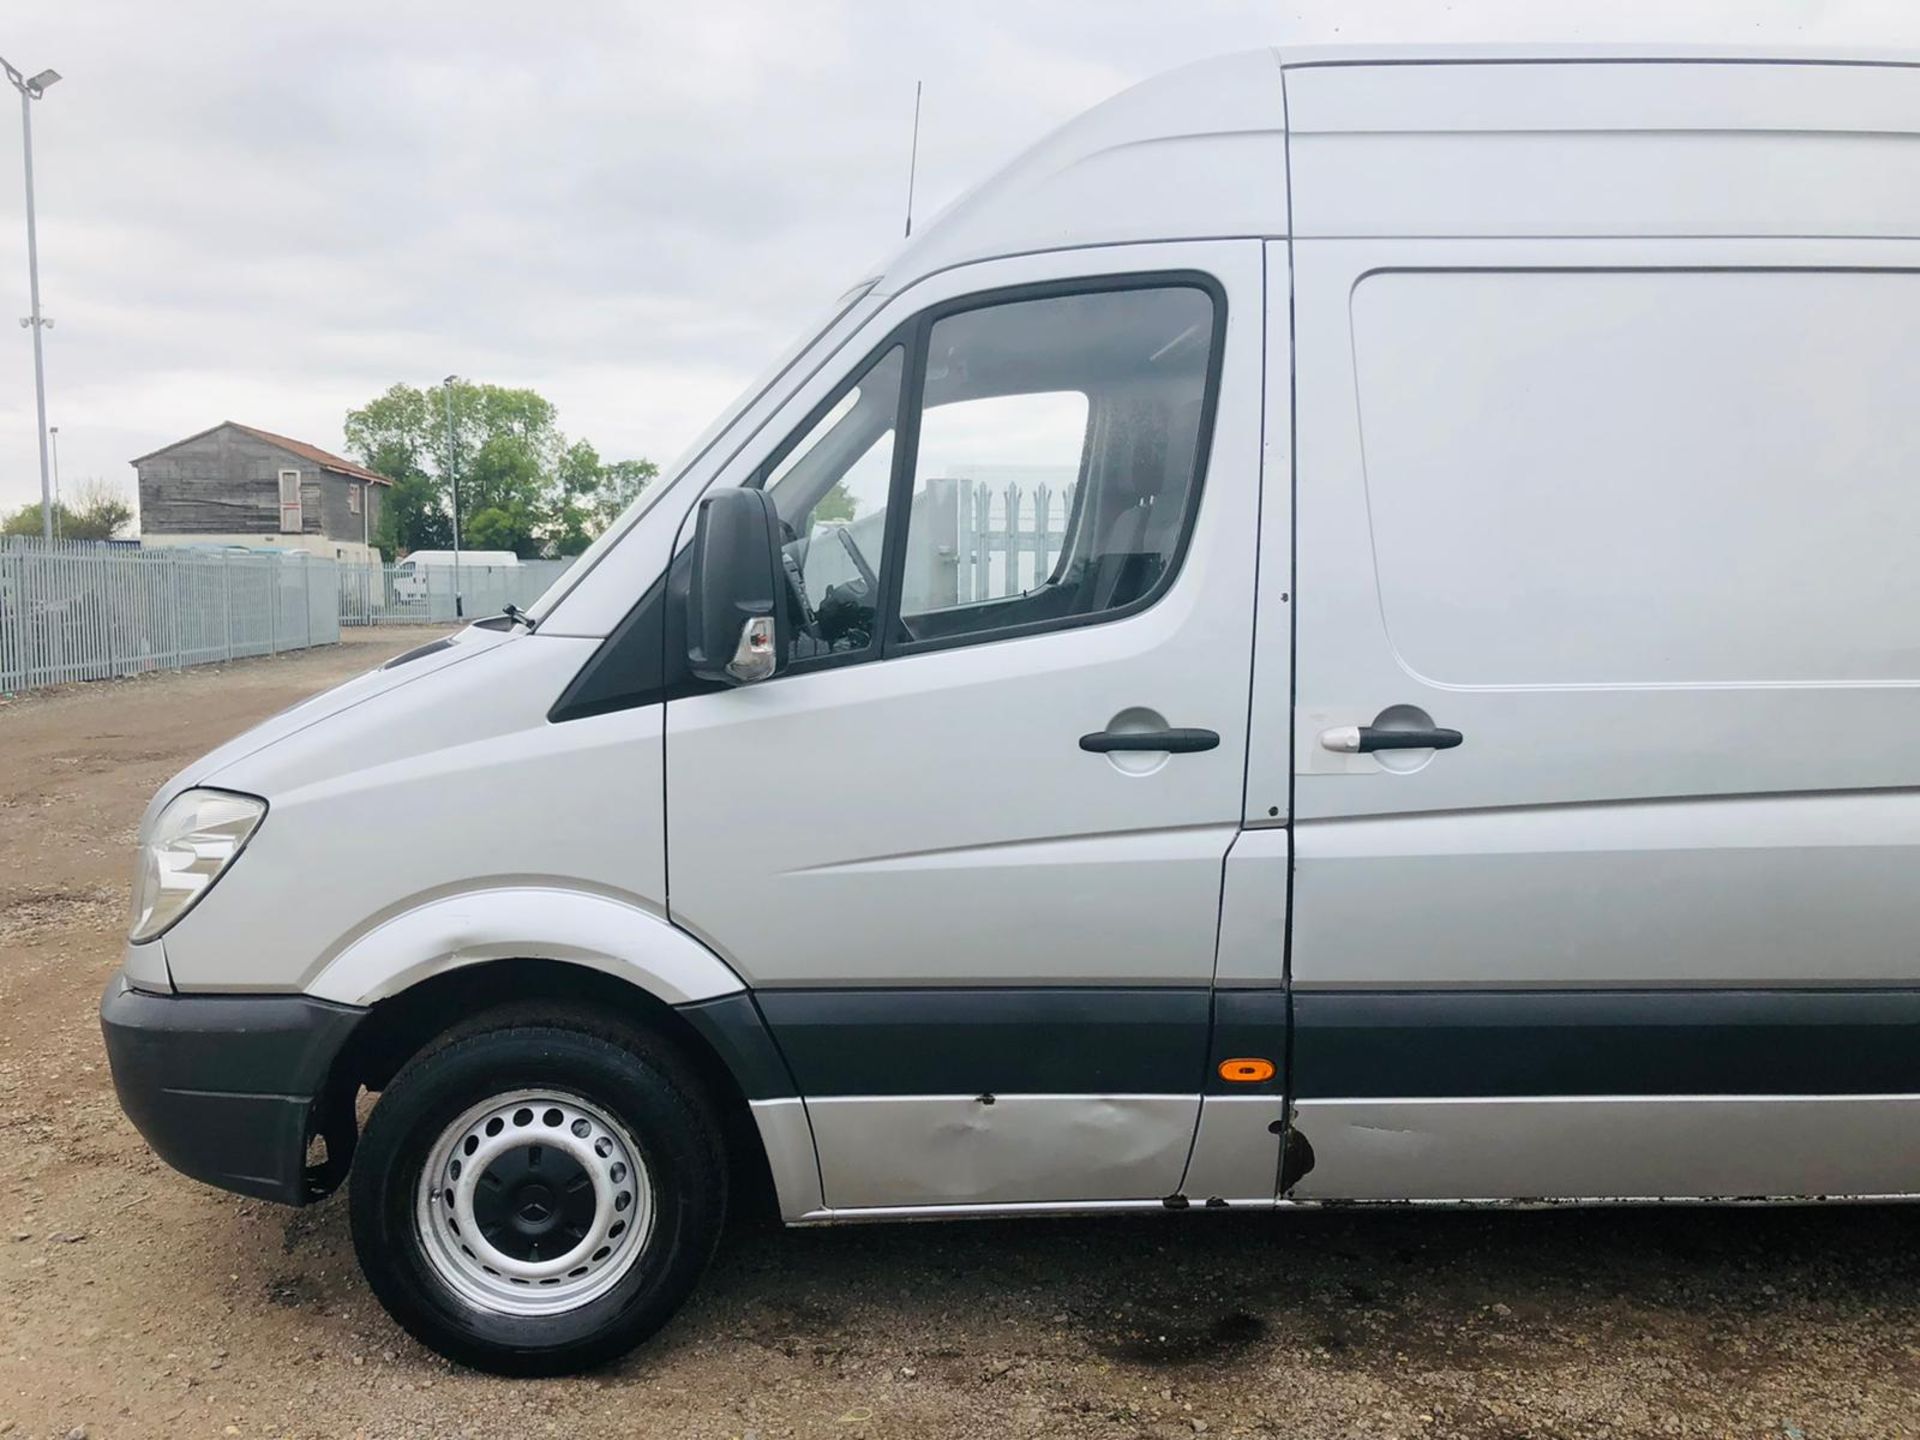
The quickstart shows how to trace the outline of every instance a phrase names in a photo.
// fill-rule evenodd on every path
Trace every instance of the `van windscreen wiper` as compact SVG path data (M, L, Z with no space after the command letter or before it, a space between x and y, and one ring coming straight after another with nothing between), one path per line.
M504 606L500 615L476 622L476 627L494 629L507 629L517 624L524 626L529 633L535 631L539 622L514 604L509 603ZM506 620L506 626L492 623L499 620Z

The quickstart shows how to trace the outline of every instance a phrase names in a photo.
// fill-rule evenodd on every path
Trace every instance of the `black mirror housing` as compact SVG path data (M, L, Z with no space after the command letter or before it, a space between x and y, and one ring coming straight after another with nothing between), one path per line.
M760 489L728 488L705 497L698 508L687 603L687 654L690 671L699 679L736 686L771 677L779 668L787 652L780 522L772 498Z

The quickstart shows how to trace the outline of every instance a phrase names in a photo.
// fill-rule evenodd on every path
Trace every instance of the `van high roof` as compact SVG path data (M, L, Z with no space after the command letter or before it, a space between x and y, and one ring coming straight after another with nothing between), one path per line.
M1253 50L1206 60L1148 79L1065 124L938 214L886 263L878 287L885 294L950 265L996 256L1093 244L1245 236L1404 233L1403 224L1432 225L1431 234L1592 234L1595 213L1644 234L1781 234L1816 217L1821 234L1885 237L1920 234L1920 54L1892 51L1623 46L1307 46ZM1695 175L1635 168L1636 139L1692 131L1724 142L1704 177L1723 202L1702 215ZM1295 165L1351 166L1354 203L1294 226L1289 218L1288 133ZM1505 215L1474 219L1435 193L1451 177L1471 191L1481 166L1499 167L1512 198ZM1368 145L1369 137L1424 135L1419 171L1399 174L1410 146ZM1879 170L1874 184L1859 184L1861 165ZM1580 204L1599 186L1607 205ZM1644 191L1620 205L1619 187Z

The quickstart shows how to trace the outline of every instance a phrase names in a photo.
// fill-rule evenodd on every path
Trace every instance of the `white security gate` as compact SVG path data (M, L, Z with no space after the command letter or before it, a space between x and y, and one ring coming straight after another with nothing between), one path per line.
M572 564L572 560L534 560L511 566L460 565L456 606L456 575L452 567L437 565L417 569L403 565L340 565L338 611L341 625L449 623L499 614L509 602L523 609L531 605Z

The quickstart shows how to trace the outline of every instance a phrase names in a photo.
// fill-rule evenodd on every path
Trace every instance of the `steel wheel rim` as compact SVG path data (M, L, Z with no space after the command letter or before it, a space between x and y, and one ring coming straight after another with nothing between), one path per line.
M416 1233L431 1269L465 1302L479 1309L520 1317L550 1316L587 1305L615 1288L645 1251L655 1218L654 1190L643 1160L629 1132L602 1109L569 1091L526 1089L495 1095L468 1108L442 1130L429 1151L416 1192Z

